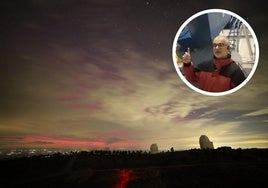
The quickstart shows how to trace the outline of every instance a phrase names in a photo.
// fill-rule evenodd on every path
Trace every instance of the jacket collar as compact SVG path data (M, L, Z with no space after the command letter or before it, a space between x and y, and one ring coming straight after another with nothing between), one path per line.
M228 54L228 57L223 59L217 59L214 55L214 61L213 61L215 66L218 71L220 71L220 70L222 67L227 65L233 62L232 58L231 60L231 56L232 55Z

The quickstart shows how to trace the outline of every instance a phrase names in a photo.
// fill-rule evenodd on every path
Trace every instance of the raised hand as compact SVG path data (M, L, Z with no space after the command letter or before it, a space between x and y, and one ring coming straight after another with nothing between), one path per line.
M190 47L189 49L188 47L187 52L186 51L182 57L182 59L183 63L188 64L191 62Z

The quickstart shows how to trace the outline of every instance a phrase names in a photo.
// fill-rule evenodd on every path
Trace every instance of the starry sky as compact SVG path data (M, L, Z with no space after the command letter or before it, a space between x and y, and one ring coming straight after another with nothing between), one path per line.
M99 149L105 148L118 149L148 149L152 143L157 143L159 150L169 150L172 146L176 150L199 148L199 137L204 134L214 143L214 147L227 146L234 148L268 148L268 84L267 45L267 27L267 20L256 2L247 5L239 1L221 1L139 0L135 1L127 0L77 0L55 1L32 0L12 1L1 1L0 6L1 11L0 44L0 148L66 148ZM172 58L172 47L174 38L181 24L195 13L210 8L217 8L229 10L244 18L250 24L258 39L260 51L259 63L254 75L244 87L232 94L224 96L207 96L197 93L184 84L175 70Z

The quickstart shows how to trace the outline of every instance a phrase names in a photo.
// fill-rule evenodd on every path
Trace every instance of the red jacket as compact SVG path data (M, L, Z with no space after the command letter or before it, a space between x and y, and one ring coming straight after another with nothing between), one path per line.
M188 81L196 85L199 89L210 92L221 92L229 90L235 87L241 83L245 80L245 78L244 74L240 68L231 58L231 56L227 57L229 58L223 59L218 59L214 58L213 63L209 64L208 65L204 64L199 65L197 69L194 66L192 62L189 64L184 64L183 69L183 71Z

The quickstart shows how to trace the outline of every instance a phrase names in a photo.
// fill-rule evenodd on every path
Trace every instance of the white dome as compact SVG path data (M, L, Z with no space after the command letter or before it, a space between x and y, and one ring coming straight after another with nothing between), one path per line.
M201 135L199 139L200 148L203 149L214 149L213 142L212 143L206 135Z
M201 135L199 139L199 142L209 142L209 138L205 135Z
M152 144L151 143L150 150L151 154L155 154L158 153L158 147L156 143Z

